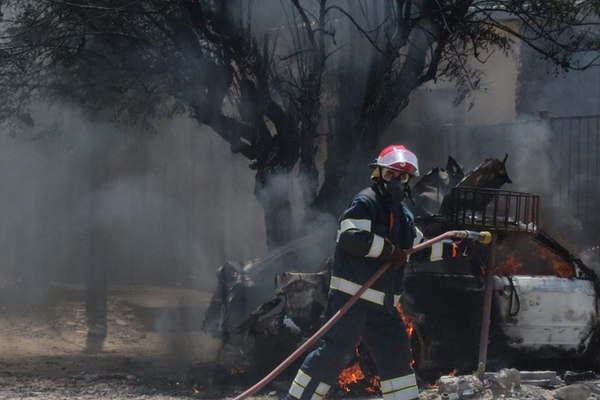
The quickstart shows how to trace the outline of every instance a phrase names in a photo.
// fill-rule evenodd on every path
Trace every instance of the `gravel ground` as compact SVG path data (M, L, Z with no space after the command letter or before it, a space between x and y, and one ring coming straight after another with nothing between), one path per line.
M254 382L256 378L247 376L239 364L218 367L215 358L219 343L196 329L210 294L181 289L134 286L111 289L108 304L108 336L103 353L85 354L86 329L82 287L56 285L35 303L7 302L6 287L0 286L0 399L72 400L77 399L216 399L231 398ZM520 389L483 383L473 391L467 390L457 394L441 393L439 387L433 387L421 393L421 400L500 399L511 400L600 400L600 381L591 380L549 390L523 384ZM289 383L282 380L271 386L267 395L252 399L267 400L282 398ZM181 315L180 309L185 309L189 315ZM186 329L180 329L182 320Z
M236 378L235 386L228 385L215 389L204 385L208 377L201 375L189 376L189 369L179 371L164 361L132 359L106 356L62 357L4 361L0 364L0 399L38 399L42 400L109 399L149 399L153 400L174 399L220 399L231 398L250 384ZM523 384L519 387L500 387L496 384L488 382L473 391L443 392L436 386L421 393L420 400L448 400L452 399L489 400L495 399L514 400L600 400L600 381L596 380L560 386L551 390ZM274 385L268 395L253 397L254 400L271 400L283 398L288 382L281 381ZM210 374L209 369L204 369L205 374Z
M125 378L121 379L98 377L99 381L95 381L94 378L86 377L54 378L48 379L18 376L20 377L0 377L0 399L44 399L48 400L69 399L133 399L150 399L161 400L191 398L181 394L164 394L157 390L143 385L139 385Z
M83 287L57 284L42 292L20 287L16 284L6 284L7 280L0 281L0 320L0 399L161 399L203 397L202 389L186 377L193 363L210 364L219 343L197 330L191 329L182 333L178 326L180 317L174 310L184 308L192 314L186 320L186 324L197 324L209 298L208 294L183 289L136 286L112 288L108 301L108 335L102 354L85 354L86 328Z

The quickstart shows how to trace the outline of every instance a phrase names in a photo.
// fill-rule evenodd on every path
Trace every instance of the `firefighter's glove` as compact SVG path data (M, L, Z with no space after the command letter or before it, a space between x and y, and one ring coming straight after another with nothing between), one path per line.
M391 263L393 267L397 268L403 266L406 262L408 257L406 251L386 241L386 244L390 244L390 249L387 253L382 256L383 261L386 262Z
M471 246L471 241L467 240L457 240L459 241L454 241L452 244L452 257L456 257L467 256L472 253Z

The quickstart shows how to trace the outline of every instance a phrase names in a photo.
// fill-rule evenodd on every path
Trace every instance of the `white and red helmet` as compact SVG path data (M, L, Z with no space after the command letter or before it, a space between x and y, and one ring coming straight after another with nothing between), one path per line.
M383 167L407 173L413 176L418 176L419 174L418 160L415 154L401 145L389 145L381 151L374 163L370 164L371 167Z

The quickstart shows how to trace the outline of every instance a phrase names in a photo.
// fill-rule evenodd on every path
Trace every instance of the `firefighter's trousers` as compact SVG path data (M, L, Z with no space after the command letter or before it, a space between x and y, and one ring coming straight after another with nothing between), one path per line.
M415 376L410 363L412 357L407 333L404 325L398 313L383 306L361 299L332 328L322 339L317 348L307 355L289 390L288 399L309 400L322 400L334 384L343 368L352 360L357 345L361 342L366 345L372 357L381 380L381 390L385 400L410 400L418 398L418 390ZM332 291L329 298L328 314L329 318L348 300L349 296L337 291Z

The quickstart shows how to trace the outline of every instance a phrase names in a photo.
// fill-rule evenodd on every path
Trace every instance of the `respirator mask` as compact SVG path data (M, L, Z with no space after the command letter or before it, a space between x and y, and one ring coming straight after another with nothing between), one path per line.
M403 172L399 175L391 176L387 179L383 179L383 184L385 191L389 194L391 199L394 204L399 204L403 202L406 198L410 196L410 189L408 185L411 177L408 173Z

